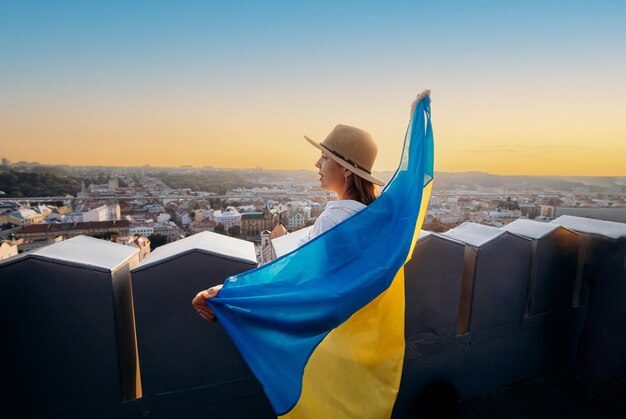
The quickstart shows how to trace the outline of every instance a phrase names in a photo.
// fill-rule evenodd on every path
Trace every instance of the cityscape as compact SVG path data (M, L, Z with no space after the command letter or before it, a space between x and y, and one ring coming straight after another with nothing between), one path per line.
M336 194L320 189L315 170L301 170L227 169L223 168L182 166L176 168L143 166L139 167L55 166L29 162L12 163L4 157L0 171L0 191L1 259L81 235L86 235L140 248L142 258L156 247L205 231L209 231L254 242L259 263L266 261L263 248L273 239L311 226L330 200L336 199ZM549 222L563 214L626 223L626 177L553 177L492 175L478 172L454 173L437 172L423 230L442 233L466 222L471 222L499 228L519 219ZM386 182L393 176L393 172L378 172L378 176Z

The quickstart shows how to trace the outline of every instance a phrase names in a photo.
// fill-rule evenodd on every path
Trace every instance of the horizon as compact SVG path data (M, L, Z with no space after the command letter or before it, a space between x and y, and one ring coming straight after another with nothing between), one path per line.
M432 89L436 171L450 173L478 172L506 176L626 176L626 56L618 53L626 39L626 2L611 1L590 5L562 1L503 4L495 2L430 4L398 1L383 5L369 1L356 4L330 2L235 2L223 3L187 2L184 7L146 2L77 3L64 1L49 3L24 1L4 4L0 22L0 55L6 58L0 68L0 155L12 161L46 161L45 165L125 167L211 166L224 169L313 170L319 152L304 141L303 134L321 142L337 122L361 127L374 135L379 151L374 172L394 172L399 161L412 98L425 88Z
M290 169L254 167L226 167L204 166L181 165L177 166L154 166L149 164L141 165L86 165L56 164L51 164L34 161L30 162L26 161L19 161L17 162L9 162L13 165L18 165L21 163L25 165L35 165L39 167L67 167L79 169L90 169L94 168L113 169L139 169L143 168L158 169L181 169L190 168L194 170L230 170L253 171L257 170L266 171L309 171L314 172L318 169ZM626 178L626 175L608 175L604 176L588 175L547 175L539 174L535 175L490 173L490 172L470 170L466 171L451 171L435 170L434 174L479 174L492 176L513 177L548 177L556 178L560 177L567 178ZM391 170L374 170L375 173L393 174L396 169ZM0 170L5 169L0 166Z

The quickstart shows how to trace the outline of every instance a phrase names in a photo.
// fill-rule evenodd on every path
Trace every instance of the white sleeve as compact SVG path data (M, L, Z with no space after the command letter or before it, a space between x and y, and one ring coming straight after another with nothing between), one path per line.
M299 247L333 227L336 223L329 217L324 216L323 212L316 220L312 228L307 235L301 238L298 243L298 247Z

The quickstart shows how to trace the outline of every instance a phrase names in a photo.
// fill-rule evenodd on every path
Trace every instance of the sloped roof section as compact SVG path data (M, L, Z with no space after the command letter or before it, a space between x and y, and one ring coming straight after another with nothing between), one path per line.
M422 240L436 233L430 231L424 230L420 230L418 238L418 241Z
M165 245L157 248L140 263L134 270L140 270L193 251L199 251L209 253L218 256L237 261L256 265L257 263L255 248L253 243L243 240L207 231L196 234L191 236Z
M615 222L592 219L567 215L563 215L550 222L552 224L556 224L575 231L584 233L601 235L613 239L617 239L626 237L626 224Z
M505 231L496 228L468 222L466 222L457 227L442 234L444 236L452 238L475 247L480 247L506 233Z
M82 235L80 235L70 239L46 246L28 253L27 255L59 262L92 267L107 270L114 270L122 263L127 260L138 252L137 248L111 242Z
M541 239L549 235L556 230L558 230L561 226L555 224L545 223L524 219L518 219L502 227L500 229L522 236L533 239Z
M452 237L444 235L445 234L424 230L420 230L420 232L418 238L418 242L421 241L425 240L432 237L440 239L456 244L460 245L464 245L464 243Z

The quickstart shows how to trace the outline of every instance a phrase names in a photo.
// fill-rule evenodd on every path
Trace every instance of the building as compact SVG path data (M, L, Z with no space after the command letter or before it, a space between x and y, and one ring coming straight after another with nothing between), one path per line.
M147 256L150 254L150 241L147 237L143 236L131 235L132 236L117 237L115 241L116 243L125 245L133 247L139 249L139 261L143 260Z
M119 187L119 181L117 177L113 178L108 181L108 185L107 185L109 189L118 189Z
M267 230L260 233L261 239L260 247L258 250L258 254L257 258L259 262L259 265L263 265L270 262L276 258L276 255L272 246L270 238L271 232Z
M120 208L119 204L114 204L112 205L103 205L83 213L82 216L84 222L99 221L106 221L121 220L121 215Z
M168 213L161 213L157 216L157 220L155 220L159 223L166 223L170 221L171 217Z
M18 255L18 246L22 244L24 240L20 239L15 241L9 240L5 240L0 243L0 260L6 259L10 257Z
M116 220L120 220L121 218L121 212L120 205L118 203L114 204L108 205L109 215L109 219L108 221Z
M102 206L95 208L85 212L81 215L84 222L96 222L109 221L109 216L110 214L107 206Z
M215 221L216 224L221 224L225 227L226 231L231 227L236 226L241 226L243 215L233 207L229 206L223 211L219 210L213 211L211 215L208 218L211 220Z
M518 205L521 212L522 217L525 217L529 219L533 219L540 215L541 209L540 207L535 204L525 204L523 203Z
M249 239L260 239L261 232L265 230L273 230L279 222L279 215L275 212L271 210L266 206L262 212L254 212L241 214L241 233L244 238Z
M289 208L283 204L279 203L272 208L278 215L279 221L280 224L287 225L289 222L289 214L290 216ZM309 206L308 215L307 215L310 219L310 208Z
M38 206L34 206L32 209L36 211L37 213L42 214L46 217L47 217L53 212L52 209L45 205L36 205Z
M517 219L521 217L521 213L520 210L507 210L501 209L503 210L490 211L488 212L488 216L492 218L497 218L499 219L504 218Z
M305 226L306 222L310 219L311 211L311 207L304 207L302 208L293 208L289 209L289 215L287 225L287 227L292 229L301 227Z
M311 211L310 214L310 218L317 218L325 209L325 204L315 202L310 204Z
M66 237L62 235L57 235L59 236L54 236L46 239L28 240L20 239L24 243L19 246L19 253L31 251L46 246L64 241Z
M541 205L540 215L543 217L550 218L554 218L556 215L556 207L551 205Z
M154 233L154 227L153 223L143 223L139 224L133 224L129 229L129 233L131 236L135 235L148 237Z
M443 224L454 224L459 223L463 221L463 216L455 214L444 214L446 215L441 215L439 218L439 222Z
M46 215L37 212L32 209L18 209L18 210L11 212L9 216L8 222L13 224L25 226L42 223L45 219Z
M169 221L164 223L154 223L153 229L154 229L153 234L165 236L167 238L167 242L171 242L177 240L181 237L181 232L178 226L173 222Z
M86 222L47 224L34 224L26 226L21 230L15 234L16 237L23 238L30 241L37 240L47 240L62 235L69 237L84 235L92 236L107 233L116 233L121 236L129 235L130 222L126 220L120 220L116 221Z
M215 227L217 224L214 220L207 220L195 222L195 221L190 223L189 227L189 231L193 234L195 234L206 231L214 231Z
M193 219L192 223L195 222L200 222L204 220L208 215L209 211L205 209L200 208L193 211Z

